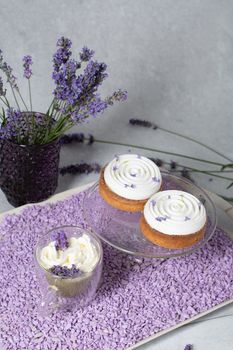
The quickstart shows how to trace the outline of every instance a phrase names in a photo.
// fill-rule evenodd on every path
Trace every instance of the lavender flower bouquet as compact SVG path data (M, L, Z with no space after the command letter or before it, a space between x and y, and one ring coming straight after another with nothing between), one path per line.
M118 90L103 100L98 92L98 88L107 77L106 64L93 60L94 52L85 46L79 54L79 60L73 59L71 49L72 44L69 39L62 37L57 41L57 50L53 57L53 70L52 77L55 83L52 101L46 113L33 112L30 80L32 76L32 57L26 55L23 59L24 77L28 80L30 105L28 107L21 93L11 67L4 60L2 52L0 49L0 69L6 77L5 82L0 76L0 101L2 105L0 112L1 123L0 128L0 185L8 200L12 205L17 206L33 202L38 202L46 199L55 192L57 186L60 145L60 136L75 125L80 124L90 117L95 117L117 101L124 101L127 97L126 91ZM7 91L5 84L9 85L15 104L11 105L7 96ZM78 69L82 69L78 76Z
M93 60L94 51L84 47L79 54L79 61L71 58L72 54L71 49L72 44L69 39L62 37L57 42L57 50L53 57L53 70L52 77L55 83L55 88L53 92L54 97L46 113L37 113L32 111L32 102L30 80L32 76L32 59L30 55L23 57L24 76L28 81L29 87L30 107L29 109L21 94L11 67L4 61L2 52L0 49L0 69L5 75L15 101L15 106L11 106L6 95L7 90L4 86L2 78L0 76L0 99L4 107L0 113L1 121L0 138L10 140L18 144L25 145L38 145L46 144L56 139L67 130L91 117L95 117L109 107L116 101L124 101L127 97L126 91L118 90L103 100L98 92L99 87L108 75L106 71L107 67L105 63L100 63ZM82 68L82 73L78 75L77 71Z

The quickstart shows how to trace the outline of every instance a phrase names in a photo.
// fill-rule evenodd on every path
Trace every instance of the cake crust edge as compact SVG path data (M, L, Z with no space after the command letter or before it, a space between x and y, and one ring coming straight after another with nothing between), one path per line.
M170 249L177 249L184 248L192 246L198 242L204 237L206 226L206 224L198 231L194 233L185 235L173 235L165 234L152 228L146 221L143 215L140 220L140 225L141 231L146 238L151 242L162 247Z
M148 199L142 200L132 200L124 198L118 195L112 191L111 190L107 185L104 179L104 167L101 171L99 182L99 192L102 198L111 206L117 209L119 209L123 211L138 212L142 211Z

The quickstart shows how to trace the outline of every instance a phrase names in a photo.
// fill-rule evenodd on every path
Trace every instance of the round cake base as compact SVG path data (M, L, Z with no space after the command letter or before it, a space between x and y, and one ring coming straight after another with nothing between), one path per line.
M150 226L146 221L143 215L140 220L140 227L143 234L148 240L154 244L165 248L172 249L179 249L189 247L195 244L199 241L204 237L205 229L206 225L200 230L192 234L182 235L170 235L162 233L150 227Z
M104 168L101 172L100 176L99 185L99 192L102 198L111 206L117 209L124 211L134 212L138 212L142 211L147 200L130 200L122 197L116 194L110 190L106 183L104 179Z

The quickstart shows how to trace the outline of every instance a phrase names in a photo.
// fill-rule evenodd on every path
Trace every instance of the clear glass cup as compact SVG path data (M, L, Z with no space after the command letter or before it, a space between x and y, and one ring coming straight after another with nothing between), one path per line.
M41 294L41 298L38 306L40 315L48 315L55 311L60 310L68 311L78 307L82 307L86 305L94 298L101 279L103 259L103 252L100 240L92 233L90 231L77 226L62 226L54 228L46 233L45 235L41 236L36 245L34 254L35 260L36 273L38 282L38 286ZM74 237L78 238L84 234L88 235L98 254L98 259L93 269L89 272L82 272L73 277L58 276L47 270L41 265L40 260L41 250L51 242L53 233L61 230L66 233L67 238Z

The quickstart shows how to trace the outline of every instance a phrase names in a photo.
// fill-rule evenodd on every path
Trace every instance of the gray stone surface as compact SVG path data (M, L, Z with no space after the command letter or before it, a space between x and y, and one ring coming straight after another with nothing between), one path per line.
M233 2L228 0L123 0L65 0L34 0L0 1L0 46L3 50L6 58L14 68L23 94L27 97L27 84L21 77L22 73L20 58L25 54L32 54L34 60L32 85L34 110L45 111L51 99L53 86L51 79L52 56L57 38L62 35L69 36L73 41L75 54L85 44L95 50L97 58L108 63L110 76L101 89L104 95L119 87L127 89L129 94L128 102L116 105L102 116L86 125L78 126L76 130L94 134L96 138L119 141L182 153L219 162L225 162L222 158L194 144L160 131L137 129L128 126L128 118L137 117L148 119L163 127L197 138L222 152L233 160L232 136L233 84ZM232 316L189 326L164 337L143 349L182 349L187 342L192 342L197 350L212 349L232 350ZM90 147L78 145L64 148L61 155L61 164L77 163L83 160L90 162L97 161L103 164L116 153L125 151L129 148L95 144ZM228 182L217 179L210 182L208 176L195 175L195 179L199 184L211 190L233 197L232 190L225 189ZM58 192L93 180L96 175L78 177L66 176L60 179ZM212 168L204 164L153 152L142 152L145 154L169 160L176 159L182 164L205 169ZM0 212L11 208L1 193ZM226 315L233 312L231 307L224 309Z

